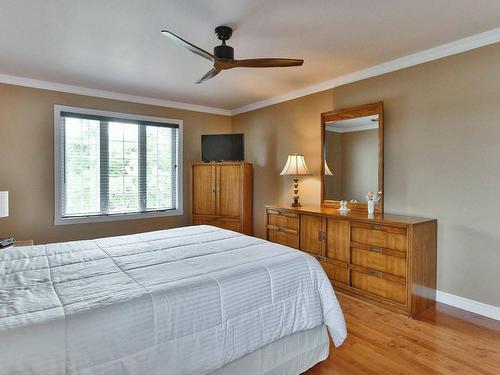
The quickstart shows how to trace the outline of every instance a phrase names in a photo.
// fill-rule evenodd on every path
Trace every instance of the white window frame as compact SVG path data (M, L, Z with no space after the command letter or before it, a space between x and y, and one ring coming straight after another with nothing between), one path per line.
M54 225L60 225L115 221L170 216L179 216L184 214L183 205L183 121L178 119L173 119L106 111L84 108L60 105L54 105L54 152L55 204L55 214ZM176 196L177 204L177 209L135 213L127 213L111 214L104 216L92 216L64 217L61 215L62 191L63 188L61 171L63 171L64 155L63 145L61 143L61 112L71 112L109 117L114 117L120 119L157 122L178 125L178 134L176 180L177 182Z

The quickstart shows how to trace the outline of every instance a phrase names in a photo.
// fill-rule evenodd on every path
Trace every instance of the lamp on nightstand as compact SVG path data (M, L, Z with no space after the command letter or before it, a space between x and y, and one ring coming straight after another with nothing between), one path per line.
M0 191L0 218L9 216L9 196L7 191ZM12 237L7 237L9 238L0 238L0 248L12 245L15 241Z
M285 166L279 175L289 175L293 176L294 186L294 192L293 201L291 205L293 207L300 207L301 205L299 201L298 186L299 176L304 175L311 175L306 165L305 160L303 155L297 154L289 155Z
M9 202L8 197L9 199L8 192L9 191L0 191L0 218L9 216Z

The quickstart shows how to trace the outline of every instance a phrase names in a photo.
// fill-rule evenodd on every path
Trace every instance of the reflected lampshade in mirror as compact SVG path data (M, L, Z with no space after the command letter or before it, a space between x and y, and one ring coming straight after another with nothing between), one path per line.
M324 172L325 176L333 176L333 174L328 165L325 159L324 166Z

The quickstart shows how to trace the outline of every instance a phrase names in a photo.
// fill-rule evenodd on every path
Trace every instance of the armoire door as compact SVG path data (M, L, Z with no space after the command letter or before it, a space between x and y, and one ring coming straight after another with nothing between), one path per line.
M302 214L300 217L300 250L304 251L311 254L311 255L318 256L322 255L323 237L323 221L322 217L318 216L309 215Z
M217 209L217 215L225 217L239 217L241 208L241 169L240 165L221 165L217 167Z
M216 215L216 205L215 198L216 188L215 184L216 180L216 173L215 166L211 165L193 165L193 215Z

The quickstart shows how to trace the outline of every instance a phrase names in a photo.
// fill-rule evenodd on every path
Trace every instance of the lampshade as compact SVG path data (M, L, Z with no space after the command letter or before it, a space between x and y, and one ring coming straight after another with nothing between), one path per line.
M324 166L324 173L325 175L332 176L333 174L331 170L329 168L326 162L326 161L325 159Z
M279 175L291 175L295 176L302 175L309 175L311 174L308 169L305 162L304 156L299 154L292 154L294 155L289 155L285 166Z
M8 191L0 191L0 217L5 217L9 216Z

